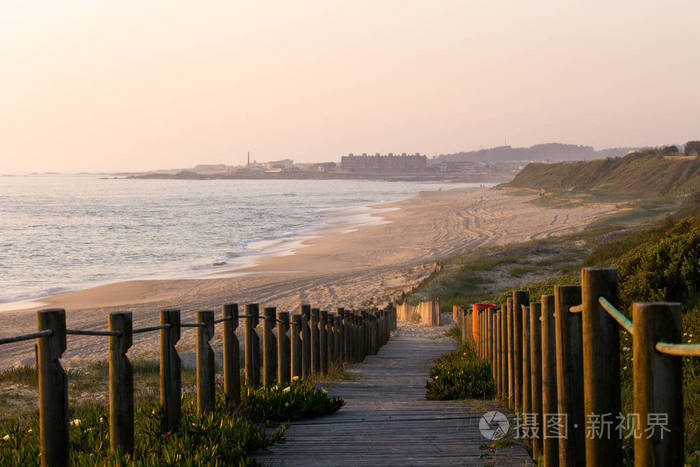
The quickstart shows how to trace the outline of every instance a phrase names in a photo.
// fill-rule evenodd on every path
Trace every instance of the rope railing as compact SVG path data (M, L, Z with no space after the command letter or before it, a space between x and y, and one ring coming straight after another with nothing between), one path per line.
M39 375L40 443L42 465L67 465L69 449L68 432L68 384L60 360L67 347L67 335L109 337L109 356L110 450L134 454L134 438L133 369L127 356L134 334L160 330L160 386L164 432L171 432L178 428L182 400L180 360L176 346L182 328L197 328L197 385L196 396L198 413L213 412L216 396L214 352L210 344L216 324L222 323L224 391L226 402L232 410L241 400L240 344L235 332L241 317L247 320L244 331L245 381L251 385L285 385L296 379L327 373L330 364L361 363L366 356L376 354L396 327L396 313L394 308L354 311L338 308L334 314L302 305L299 313L277 312L275 308L266 308L261 316L257 303L245 305L246 314L238 314L238 304L222 305L222 317L215 319L213 310L196 312L196 323L181 323L179 310L164 310L160 312L160 325L133 329L131 312L111 313L108 318L108 331L66 329L65 309L42 310L37 312L38 332L24 335L0 338L0 345L37 339L37 371ZM263 322L262 336L255 329L262 318ZM262 337L262 356L260 343Z
M79 330L67 329L66 332L67 335L73 335L96 336L121 336L121 332L115 331L101 331L83 330Z
M655 349L659 352L668 355L686 357L700 357L700 344L690 344L670 343L660 342L656 344Z
M159 325L141 328L133 329L132 334L145 333L159 330L166 329L172 327L168 324L163 324L165 325Z
M40 337L51 336L53 331L49 330L46 330L44 331L11 337L3 338L0 339L0 345L5 344L35 339Z
M581 286L555 285L552 295L541 295L541 302L531 302L528 291L515 291L498 310L484 309L479 306L461 308L462 341L470 345L478 355L490 362L497 393L518 414L518 429L521 436L532 449L534 459L542 458L545 466L570 465L623 465L622 439L634 436L634 458L637 465L659 465L680 466L684 463L683 434L683 366L677 357L700 357L700 344L682 343L681 308L679 303L633 303L631 320L614 305L618 300L617 270L610 268L584 268L581 272ZM627 331L632 339L630 363L633 367L634 408L630 413L622 413L622 381L620 328ZM655 417L661 417L664 426L654 425ZM630 426L625 433L620 417Z
M629 334L634 335L634 328L633 323L610 303L606 298L602 296L598 298L598 302L608 313L612 318L616 320L618 324L626 330Z

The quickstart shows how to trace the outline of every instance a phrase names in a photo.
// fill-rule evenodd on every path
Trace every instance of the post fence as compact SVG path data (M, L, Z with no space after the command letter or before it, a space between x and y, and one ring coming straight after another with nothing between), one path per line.
M244 340L245 372L246 383L252 386L256 386L260 384L260 349L259 338L255 329L259 322L259 304L245 304L246 323Z
M240 402L241 398L240 391L240 354L239 341L235 333L239 323L239 312L237 304L226 304L222 306L223 331L222 329L223 353L224 391L227 404L231 407Z
M181 362L175 346L181 337L180 328L180 310L162 310L160 314L160 324L165 327L160 330L160 401L163 409L162 428L164 432L174 432L179 424L181 408Z
M303 378L303 371L302 336L301 338L302 319L304 317L300 314L293 314L290 326L290 341L291 363L291 375L292 379L299 378Z
M582 310L582 331L584 412L587 418L599 418L605 423L604 417L610 417L613 422L615 417L621 413L619 328L617 323L599 304L598 298L602 296L614 305L618 306L617 277L617 270L612 268L583 268L581 272ZM608 460L622 458L622 440L613 434L609 436L587 436L585 441L586 464L590 466L604 465Z
M291 358L290 354L291 352L290 339L288 335L290 325L288 312L277 312L277 382L280 386L287 385L291 379Z
M300 307L301 321L301 339L302 347L301 351L302 357L302 367L301 376L304 378L310 378L312 371L312 363L311 323L311 307L307 304L302 304Z
M132 366L126 354L133 342L132 327L132 313L127 312L123 313L109 313L108 330L119 334L109 336L109 407L110 429L110 451L114 452L121 451L133 457L134 447L134 383Z
M273 333L273 326L275 325L276 311L276 307L266 307L263 311L262 335L263 345L263 356L262 379L263 385L269 387L274 386L277 374L276 367L276 352L275 337Z
M214 311L199 311L196 313L197 333L197 344L196 355L197 363L196 374L197 396L197 409L199 413L208 413L213 411L215 403L215 359L214 352L209 342L214 336Z
M65 309L49 309L37 312L37 319L38 331L51 331L51 333L38 338L37 361L39 402L41 457L42 466L69 466L69 444L68 389L67 376L59 360L66 349L66 332Z

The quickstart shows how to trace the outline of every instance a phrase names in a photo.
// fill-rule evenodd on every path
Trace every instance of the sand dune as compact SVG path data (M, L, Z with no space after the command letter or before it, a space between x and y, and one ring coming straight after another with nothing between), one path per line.
M66 308L68 327L80 329L106 329L106 313L113 311L133 311L135 327L158 323L158 309L179 308L183 313L183 321L193 321L195 310L219 309L222 303L259 303L263 306L275 306L280 310L293 311L304 301L321 308L358 307L370 300L385 301L389 294L409 289L433 270L435 260L475 248L548 237L581 228L598 216L615 209L611 204L559 209L542 208L527 202L533 197L513 196L504 191L484 188L421 193L414 198L389 205L397 210L382 210L380 215L391 222L380 225L363 227L351 232L343 232L343 227L327 231L291 256L265 258L256 266L235 272L231 277L180 280L134 281L117 283L40 299L49 306ZM64 360L70 365L89 360L106 358L107 340L103 338L70 336ZM36 325L35 309L2 312L3 325L0 337L33 331ZM30 342L3 346L0 368L33 358L33 346ZM157 355L158 335L154 333L136 335L131 353L134 357ZM179 346L184 350L193 348L195 331L186 330Z

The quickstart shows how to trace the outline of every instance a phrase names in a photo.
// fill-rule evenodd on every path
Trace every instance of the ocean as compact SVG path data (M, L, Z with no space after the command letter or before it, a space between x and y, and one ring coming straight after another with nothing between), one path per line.
M361 225L382 222L371 215L368 206L409 198L419 192L480 184L340 180L153 180L104 178L94 175L0 176L0 303L31 299L123 280L202 277L251 265L262 256L292 254L304 240L312 238L325 228L338 224L349 230Z

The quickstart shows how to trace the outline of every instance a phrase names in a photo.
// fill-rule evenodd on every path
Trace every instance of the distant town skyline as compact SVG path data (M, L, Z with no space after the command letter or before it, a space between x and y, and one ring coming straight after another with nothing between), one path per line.
M420 153L428 156L507 145L522 147L552 142L608 147L677 144L700 138L697 111L700 104L700 36L697 32L700 2L688 0L589 1L551 0L481 2L473 0L346 2L333 0L294 2L235 2L200 4L159 0L143 3L79 2L5 2L0 8L0 173L142 171L220 163L245 166L247 153L258 162L289 158L298 163L336 161L348 153Z

